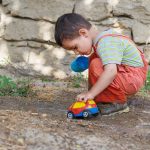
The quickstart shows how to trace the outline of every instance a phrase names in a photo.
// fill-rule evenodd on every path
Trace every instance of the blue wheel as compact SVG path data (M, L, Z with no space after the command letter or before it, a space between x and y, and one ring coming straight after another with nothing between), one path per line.
M72 119L74 118L74 114L72 112L68 112L67 114L67 118Z
M83 113L83 117L86 118L90 118L91 116L91 115L90 111L86 110L84 110Z

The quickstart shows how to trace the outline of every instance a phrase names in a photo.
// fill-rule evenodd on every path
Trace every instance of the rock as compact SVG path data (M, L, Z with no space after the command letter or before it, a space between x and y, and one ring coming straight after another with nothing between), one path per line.
M34 76L54 76L58 78L64 78L69 75L73 75L69 67L70 63L76 56L69 52L67 52L63 49L56 46L54 36L54 31L55 23L58 17L65 13L69 13L74 12L78 13L82 15L98 28L99 32L101 32L109 28L114 28L118 32L126 35L130 37L139 45L143 46L150 43L150 1L148 0L90 0L68 0L64 1L60 0L31 0L4 0L0 2L0 60L0 65L15 74L29 75ZM146 50L145 54L150 63L149 50ZM88 74L84 72L85 76Z
M37 113L33 113L32 111L31 115L36 116L40 115Z
M150 45L145 45L143 48L145 56L149 64L150 64Z
M133 41L134 39L135 43L143 44L146 43L144 44L149 43L150 43L150 25L146 25L139 22L135 21L132 29L133 33Z
M0 5L0 36L1 38L4 34L4 25L2 21L3 11L3 9Z
M150 9L149 4L150 4L149 0L142 0L144 1L140 0L121 0L119 1L114 1L116 2L113 6L113 14L116 16L123 16L135 19L139 21L142 21L144 23L150 23ZM109 1L112 2L112 0Z
M48 116L47 114L42 114L42 118L43 116L44 118Z
M117 27L113 27L113 28L117 33L125 35L131 38L131 33L130 29L120 28L119 26ZM103 26L99 26L101 25L97 26L99 25L95 25L98 30L99 32L100 30L100 33L108 29L109 29L109 27Z
M69 53L67 53L64 49L51 46L46 44L35 42L29 42L29 47L27 46L25 41L19 42L5 42L7 41L1 39L0 42L0 56L1 54L0 63L2 65L7 65L13 67L14 71L19 72L20 74L36 76L44 75L49 76L54 76L58 78L65 78L70 71L69 70L68 64L71 62L71 58L72 58ZM64 65L64 63L67 64L67 65ZM40 46L42 47L37 47Z
M25 17L33 19L46 20L53 22L55 22L59 16L65 13L73 12L72 11L74 6L75 0L64 0L66 1L58 0L31 0L21 0L17 1L9 0L3 0L3 5L7 7L7 8L10 12L12 16L17 16L25 18L23 17ZM57 9L58 8L60 9Z
M110 8L108 6L107 1L103 0L99 1L100 0L80 0L80 1L78 0L76 4L75 11L77 13L81 14L86 18L90 20L95 20L93 21L98 20L96 21L102 20L108 17L112 16L110 12L111 12Z
M17 139L18 144L20 145L24 145L25 143L24 139L22 138L18 138L20 139Z
M5 66L10 62L9 51L7 46L7 42L0 38L0 57L1 55L0 60L0 64L4 66Z
M50 23L43 21L25 20L27 19L22 20L14 18L13 18L10 23L5 25L6 27L6 28L4 32L4 39L9 40L31 40L46 41L51 40L49 41L54 41L53 33L54 29L54 25Z
M28 41L28 46L34 48L39 48L43 45L41 43L33 41Z

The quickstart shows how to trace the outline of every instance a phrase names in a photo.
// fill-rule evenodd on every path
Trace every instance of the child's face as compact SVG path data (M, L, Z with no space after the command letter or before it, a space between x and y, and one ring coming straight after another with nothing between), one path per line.
M91 53L92 49L92 39L88 33L84 33L82 34L81 34L76 38L72 40L66 39L67 40L63 40L63 48L68 49L66 50L71 50L75 52L75 54L85 55L89 55Z

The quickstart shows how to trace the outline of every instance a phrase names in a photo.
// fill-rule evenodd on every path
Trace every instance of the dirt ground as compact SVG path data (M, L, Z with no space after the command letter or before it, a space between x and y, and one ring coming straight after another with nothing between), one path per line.
M9 97L0 97L0 150L68 150L134 150L150 150L150 102L149 98L143 98L139 96L135 96L130 98L128 102L130 107L130 112L118 115L110 116L98 116L89 120L80 120L78 119L70 120L66 118L66 113L67 107L71 105L76 95L81 92L85 88L69 88L66 83L56 85L45 85L42 89L38 88L39 91L37 97L31 98Z

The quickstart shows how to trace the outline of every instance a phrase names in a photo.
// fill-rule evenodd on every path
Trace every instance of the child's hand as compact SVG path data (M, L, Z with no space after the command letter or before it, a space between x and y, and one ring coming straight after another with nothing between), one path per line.
M89 92L86 92L82 93L78 95L77 96L76 100L79 101L85 101L85 102L89 99L94 99L94 95L93 97L92 94Z

